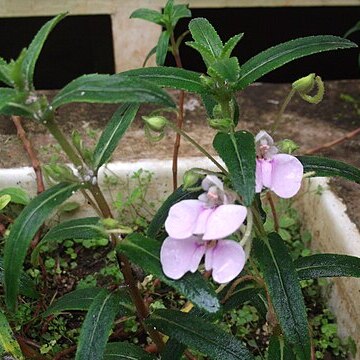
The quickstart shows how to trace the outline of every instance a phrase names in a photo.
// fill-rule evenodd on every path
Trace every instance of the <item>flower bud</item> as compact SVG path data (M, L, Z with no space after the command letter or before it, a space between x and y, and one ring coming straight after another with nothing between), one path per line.
M191 169L185 172L183 178L183 188L186 189L187 189L196 185L200 179L202 177Z
M279 149L280 149L281 153L291 154L292 153L298 149L299 149L299 146L293 141L289 139L284 139L277 144Z
M220 119L219 118L217 119L209 119L209 124L211 128L222 131L227 132L228 132L231 127L233 124L233 123L232 119L228 118L224 118Z
M311 91L313 88L315 84L315 73L312 73L307 76L301 78L292 83L292 88L300 93L305 93L305 94Z
M161 116L142 116L142 118L150 129L153 131L157 132L161 132L166 126L168 121L165 117Z

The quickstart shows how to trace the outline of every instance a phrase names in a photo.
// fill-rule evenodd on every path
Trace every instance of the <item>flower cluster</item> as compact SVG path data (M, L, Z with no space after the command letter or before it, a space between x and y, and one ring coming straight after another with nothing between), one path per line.
M198 268L204 255L205 257L205 270L212 270L212 276L215 282L222 284L230 281L240 274L245 264L246 256L242 247L238 242L225 238L238 230L243 223L247 215L246 207L236 204L234 194L229 190L224 190L224 185L215 175L208 175L202 182L202 187L205 192L200 195L198 199L181 201L171 207L165 223L165 228L169 236L165 240L162 245L160 255L161 264L165 275L173 279L179 279L188 271L195 272ZM278 149L274 145L273 139L264 131L260 131L256 138L256 192L261 192L264 187L274 191L279 197L286 198L294 196L300 188L303 172L303 167L299 160L293 156L286 154L278 154Z
M245 254L241 245L235 241L224 238L230 235L239 229L246 217L247 209L243 206L234 204L234 197L231 193L224 190L223 183L215 176L209 175L202 181L202 188L206 191L196 200L183 200L171 207L168 217L165 223L165 228L169 235L163 243L160 254L160 259L165 275L173 279L179 279L188 271L195 272L199 266L201 260L205 254L205 270L212 270L212 278L219 283L227 283L236 277L244 267L245 261Z

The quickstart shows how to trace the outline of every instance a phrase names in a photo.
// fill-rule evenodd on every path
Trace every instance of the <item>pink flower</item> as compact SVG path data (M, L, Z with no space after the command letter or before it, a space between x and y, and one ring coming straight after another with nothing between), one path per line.
M167 236L161 248L160 257L163 270L166 276L176 280L181 278L186 272L191 271L193 274L198 268L202 258L205 254L205 270L212 270L212 276L215 282L222 284L233 280L242 270L245 264L245 254L243 249L237 241L229 240L219 240L215 242L202 241L200 237L194 236L184 239L175 239Z
M274 192L280 197L285 198L289 198L295 195L299 191L303 175L303 166L297 158L291 155L285 154L277 154L278 150L274 144L272 137L264 131L260 131L255 138L257 154L256 167L256 192L259 193L264 187L268 188Z
M195 272L205 254L205 270L212 270L213 279L219 283L227 283L237 276L243 268L245 263L245 253L240 244L232 240L218 240L230 235L239 229L246 217L247 211L244 206L233 204L235 198L232 193L224 190L223 183L215 176L209 175L202 181L202 187L206 192L200 195L198 200L184 200L172 206L165 222L165 228L169 235L162 244L160 259L165 275L173 279L179 279L188 271Z

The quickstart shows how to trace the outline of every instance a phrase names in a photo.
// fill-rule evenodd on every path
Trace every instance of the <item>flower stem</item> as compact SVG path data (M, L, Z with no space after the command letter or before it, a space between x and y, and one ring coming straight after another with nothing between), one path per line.
M276 131L281 121L283 115L289 103L295 94L296 92L296 90L292 88L291 91L290 91L282 104L280 109L276 116L274 124L271 130L271 135L273 135Z
M228 173L226 169L207 151L199 144L193 139L185 132L181 129L180 130L177 126L170 122L168 122L168 124L173 130L181 135L188 141L193 145L204 155L212 161L226 176Z

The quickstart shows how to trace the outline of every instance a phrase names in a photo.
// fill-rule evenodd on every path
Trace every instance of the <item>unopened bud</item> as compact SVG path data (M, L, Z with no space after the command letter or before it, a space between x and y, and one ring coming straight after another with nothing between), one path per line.
M153 131L157 132L161 132L166 126L168 122L168 120L163 116L142 116L142 118L150 129Z
M300 93L309 93L313 88L315 84L315 73L312 73L307 76L301 78L292 83L292 88Z
M183 188L186 189L187 189L196 185L200 179L201 178L200 174L197 173L191 169L185 172L183 178Z
M209 119L209 125L214 129L226 132L228 132L231 127L233 124L233 123L232 119L228 118L223 118L221 119Z
M277 145L280 150L281 153L291 154L292 153L298 149L299 149L299 146L293 141L289 139L285 139L281 141L280 141Z

